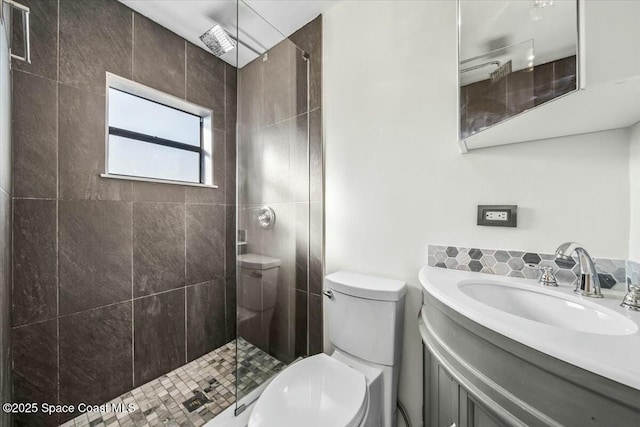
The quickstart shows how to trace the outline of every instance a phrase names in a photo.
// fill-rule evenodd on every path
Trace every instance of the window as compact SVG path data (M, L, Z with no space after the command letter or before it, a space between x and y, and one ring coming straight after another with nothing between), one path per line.
M212 136L211 125L212 111L118 76L107 74L107 152L105 177L157 181L172 183L212 186Z

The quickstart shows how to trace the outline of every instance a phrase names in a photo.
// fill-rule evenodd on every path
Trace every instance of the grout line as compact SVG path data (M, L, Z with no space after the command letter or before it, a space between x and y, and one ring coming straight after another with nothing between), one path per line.
M311 234L311 202L312 184L311 161L311 131L310 127L311 123L310 100L310 58L305 59L306 69L306 117L307 127L306 131L307 159L307 198L306 202L307 210L307 216L306 231L307 237L306 276L306 329L306 356L310 354L310 291L310 284Z
M57 1L57 30L56 39L57 43L56 74L56 131L56 203L55 207L56 213L56 303L56 343L57 347L56 374L56 393L57 403L60 403L60 265L60 236L60 226L59 213L60 205L59 201L60 197L60 181L59 177L60 165L59 122L60 120L59 107L59 92L60 70L60 11L61 7L60 0Z
M60 0L58 0L57 3L57 33L56 37L57 45L57 49L56 70L56 80L59 81L60 79L60 9L61 7Z
M131 352L132 382L132 386L135 386L135 320L134 285L135 287L134 280L134 211L134 202L131 202Z
M186 102L187 98L187 58L188 52L187 54L188 49L187 42L185 38L184 43L184 99Z
M184 237L184 272L185 304L185 318L184 322L185 340L185 362L188 358L187 339L188 328L187 327L187 289L186 291L187 285L187 206L185 201L184 207L183 225ZM185 200L186 202L186 193L185 195ZM186 70L185 73L186 76Z
M133 10L131 13L132 18L131 25L132 36L131 51L131 80L134 80L134 67L135 63L134 59L135 51L135 13Z
M184 290L184 359L186 364L188 361L188 349L187 347L188 343L188 339L187 335L188 333L188 329L187 325L188 319L187 305L188 297L187 288L185 285Z
M87 309L67 314L63 314L58 316L19 325L15 326L11 327L16 329L58 319L61 319L77 315L87 313L92 311L106 308L121 304L138 301L147 298L163 295L172 292L180 291L183 288L191 288L224 279L224 277L218 276L218 277L205 281L182 286L175 288L147 295L139 296L132 299L134 300L128 299L119 301L100 306Z

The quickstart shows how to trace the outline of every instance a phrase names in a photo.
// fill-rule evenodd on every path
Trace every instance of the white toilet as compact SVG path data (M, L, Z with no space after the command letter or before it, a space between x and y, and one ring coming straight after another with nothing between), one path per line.
M328 320L329 336L335 350L331 356L320 354L309 357L293 364L277 375L265 389L256 403L249 420L248 427L391 427L395 425L398 381L402 344L406 284L400 281L347 272L337 272L325 277L325 314Z
M278 273L281 260L257 254L242 254L237 256L239 277L237 294L238 310L237 316L240 335L252 344L266 352L270 352L270 336L271 322L275 307L278 282Z

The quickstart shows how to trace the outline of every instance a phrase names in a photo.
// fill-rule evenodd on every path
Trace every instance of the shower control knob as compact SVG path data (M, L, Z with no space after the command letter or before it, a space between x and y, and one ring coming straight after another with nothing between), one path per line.
M261 228L266 229L271 228L274 224L276 219L276 215L274 210L268 206L264 206L259 210L258 217L258 222Z
M326 290L322 291L323 295L329 298L329 299L333 299L333 294L331 290Z

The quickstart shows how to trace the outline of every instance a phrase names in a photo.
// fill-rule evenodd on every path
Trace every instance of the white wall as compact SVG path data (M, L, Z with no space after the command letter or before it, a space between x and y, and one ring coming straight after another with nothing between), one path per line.
M628 258L633 261L640 262L640 121L630 128L630 146L629 167L630 189L630 212L629 247Z
M405 344L399 396L411 414L413 426L420 426L422 404L421 347L416 320L422 297L416 273L426 262L426 244L442 244L515 249L552 253L562 241L579 240L597 257L627 258L629 217L628 131L613 131L485 149L461 155L456 142L456 2L446 1L343 1L324 14L324 127L326 158L326 273L346 269L406 280L411 285L405 321ZM519 204L518 229L476 227L476 204Z

